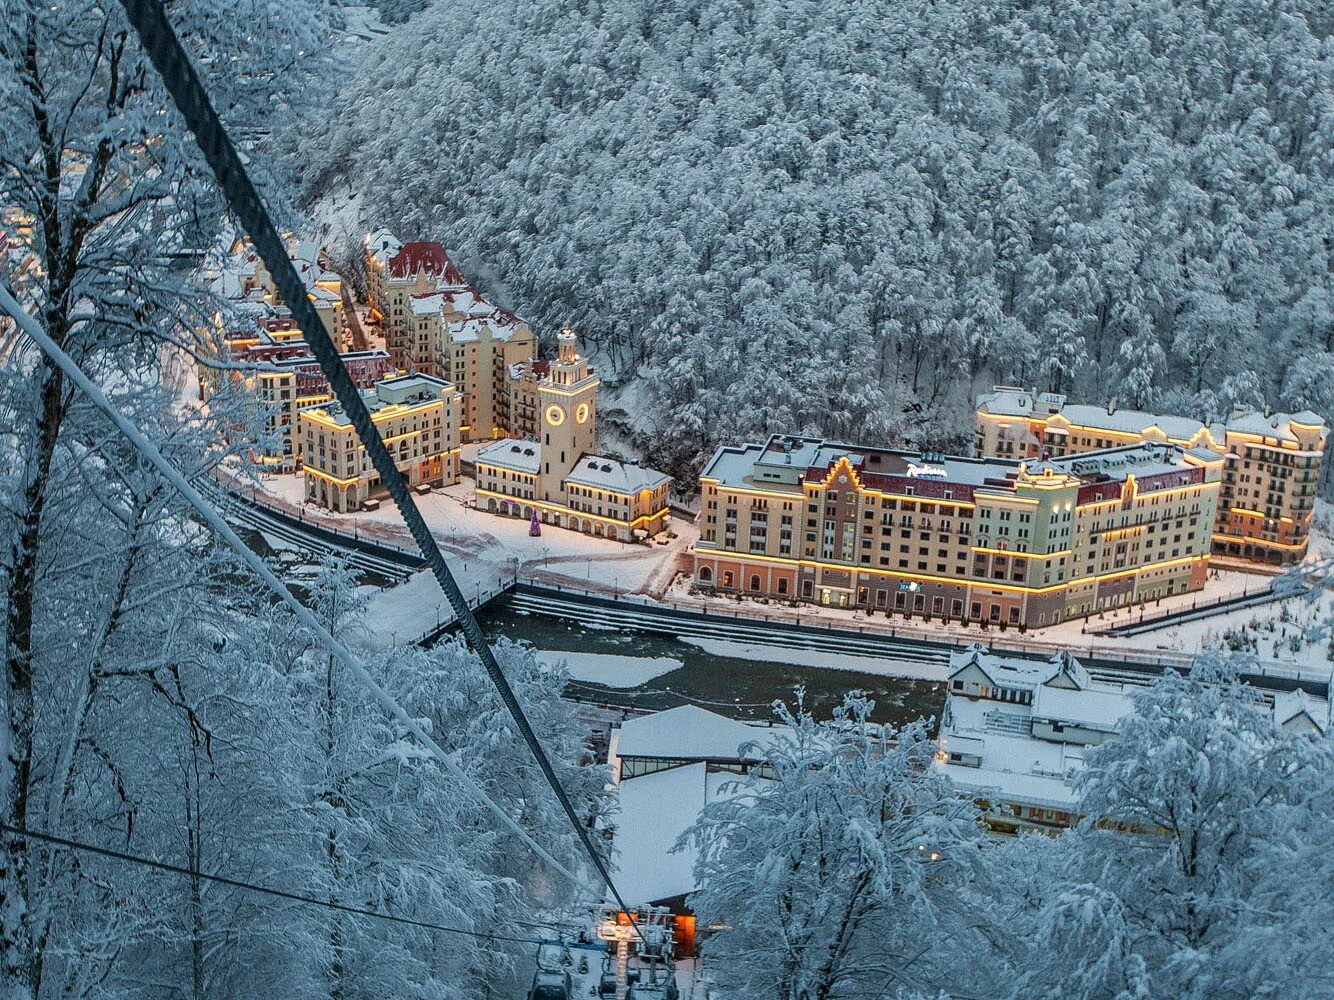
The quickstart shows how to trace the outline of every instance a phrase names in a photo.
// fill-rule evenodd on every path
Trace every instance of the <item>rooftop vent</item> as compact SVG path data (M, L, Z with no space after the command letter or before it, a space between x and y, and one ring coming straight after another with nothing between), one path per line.
M512 453L519 453L521 450L520 446L516 445L512 445L510 449Z
M591 470L596 471L598 467L596 462L591 461L587 464L587 468Z
M609 464L605 464L601 466L601 471L605 473L610 473L612 470L612 466Z

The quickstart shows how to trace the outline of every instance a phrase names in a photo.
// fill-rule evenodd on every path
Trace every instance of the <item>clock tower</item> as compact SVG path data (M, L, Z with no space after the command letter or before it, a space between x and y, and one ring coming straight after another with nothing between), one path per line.
M537 386L540 416L541 466L539 476L539 491L544 502L564 504L565 498L562 483L582 455L596 453L596 398L600 382L584 357L579 354L577 336L567 328L558 335L558 358L550 364L548 375Z

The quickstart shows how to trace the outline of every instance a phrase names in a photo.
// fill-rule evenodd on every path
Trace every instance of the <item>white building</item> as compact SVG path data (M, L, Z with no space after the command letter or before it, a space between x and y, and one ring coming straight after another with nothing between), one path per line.
M686 918L685 897L696 889L692 872L698 852L691 846L673 854L677 839L694 824L704 806L735 794L724 787L761 766L754 753L741 753L741 745L781 738L788 730L764 725L749 725L694 706L684 706L627 721L611 732L609 759L620 807L614 823L618 886L628 905L666 905Z
M937 764L958 787L974 795L984 807L988 824L1001 832L1069 827L1079 818L1073 778L1084 767L1087 750L1118 736L1121 720L1133 711L1131 696L1135 687L1095 679L1068 651L1043 661L991 654L984 646L976 645L952 655L946 702L941 724ZM1330 703L1299 690L1274 695L1275 724L1285 733L1326 732L1330 721Z

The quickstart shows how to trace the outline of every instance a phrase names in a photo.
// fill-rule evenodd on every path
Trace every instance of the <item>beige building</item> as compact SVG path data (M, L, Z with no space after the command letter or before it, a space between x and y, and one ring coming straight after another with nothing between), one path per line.
M397 366L404 369L415 369L420 356L413 341L416 330L413 318L412 301L414 297L452 290L467 291L466 281L438 242L411 242L404 245L383 264L382 275L367 283L379 289L371 295L378 302L383 304L383 310L379 310L386 347ZM375 255L368 258L368 270L375 274ZM435 361L433 356L421 360Z
M382 230L367 236L366 253L369 304L372 318L381 322L388 353L397 367L443 378L453 383L463 396L462 441L485 441L534 433L534 423L524 421L533 414L521 404L531 401L530 387L514 375L516 369L537 359L537 338L528 324L486 300L467 284L441 244L434 242L399 243L388 231Z
M549 376L551 361L530 359L510 366L508 382L498 402L496 417L497 424L505 428L511 437L539 439L541 431L540 398L538 388L542 380Z
M596 409L599 380L578 349L574 334L565 330L559 337L559 354L535 383L539 416L537 440L506 438L480 449L476 459L478 507L499 514L531 519L535 511L540 522L628 542L653 535L667 528L670 478L663 473L597 455Z
M700 537L693 553L695 585L705 589L893 613L1034 628L1200 588L1205 582L1223 458L1208 450L1149 443L1047 461L958 458L843 445L816 439L775 435L764 443L719 448L700 475Z
M247 382L259 407L265 433L264 443L255 451L254 458L261 464L275 467L284 472L294 472L301 464L301 444L297 429L297 415L300 408L328 402L334 396L315 358L301 344L300 348L278 348L280 352L299 351L285 356L273 356L276 352L262 348L253 348L237 359L243 362L253 362L264 369L248 377ZM340 356L354 384L361 390L369 390L378 382L395 373L386 351L346 352Z
M1328 432L1324 419L1312 412L1266 414L1239 411L1224 423L1207 425L1190 418L1107 407L1068 403L1063 395L1009 387L998 387L979 397L976 410L975 454L1011 458L1055 457L1143 442L1167 442L1186 448L1205 448L1226 456L1220 495L1220 512L1214 531L1215 553L1273 563L1299 562L1307 552L1315 499Z
M410 362L416 370L451 380L463 395L463 441L486 441L521 432L505 423L512 386L511 369L537 357L537 340L528 324L486 302L469 288L416 295L409 300L411 331L405 342Z
M374 424L409 486L450 484L458 481L460 395L449 382L428 375L410 374L382 380L363 396ZM369 499L386 492L343 408L335 402L301 408L298 412L300 451L305 465L306 500L339 512L356 511Z
M382 229L367 235L365 242L365 251L367 290L367 303L370 319L378 324L383 324L386 310L388 272L389 264L403 248L403 244L388 230Z

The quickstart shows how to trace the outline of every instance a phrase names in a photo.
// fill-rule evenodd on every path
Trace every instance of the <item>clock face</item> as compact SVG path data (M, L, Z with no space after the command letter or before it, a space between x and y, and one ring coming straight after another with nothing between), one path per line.
M587 422L590 416L590 407L588 403L584 402L579 404L576 410L575 415L576 420L579 424L583 424Z
M545 418L548 424L555 426L559 426L564 422L565 416L564 410L559 405L550 405L545 412Z

